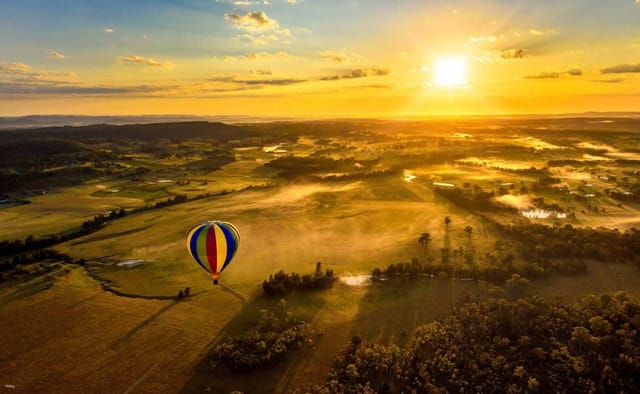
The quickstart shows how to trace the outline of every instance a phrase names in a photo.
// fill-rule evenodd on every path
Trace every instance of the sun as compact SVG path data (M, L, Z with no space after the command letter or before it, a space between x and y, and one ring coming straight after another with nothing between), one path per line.
M434 68L434 83L439 86L450 87L455 87L467 85L467 76L468 72L466 59L461 57L446 57L436 61Z

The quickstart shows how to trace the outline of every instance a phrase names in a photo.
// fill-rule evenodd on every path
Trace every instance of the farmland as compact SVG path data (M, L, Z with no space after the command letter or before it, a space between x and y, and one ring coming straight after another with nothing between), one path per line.
M405 346L415 327L442 317L465 296L488 297L496 283L455 274L492 268L508 275L531 262L504 228L537 224L580 232L601 227L613 237L640 226L640 120L622 118L599 124L592 119L516 119L372 121L282 122L233 126L189 124L109 129L67 128L0 132L0 146L17 140L34 147L50 138L77 141L62 155L27 163L9 157L1 175L17 185L2 192L7 203L0 207L0 240L46 239L53 234L77 234L50 247L84 266L54 261L39 262L43 266L58 264L52 271L38 275L33 263L5 271L0 289L3 348L7 354L0 362L1 383L7 382L25 391L40 391L52 385L59 391L74 391L92 381L91 391L206 391L285 392L322 383L336 354L355 334L367 341ZM312 273L317 261L344 280L401 262L451 267L440 275L391 278L381 283L352 286L340 280L331 290L285 296L287 311L311 323L320 332L313 349L303 349L277 365L241 376L209 369L208 354L221 339L247 330L263 309L277 310L280 301L262 296L261 283L277 271ZM579 275L566 276L550 270L532 279L530 293L548 296L559 294L573 300L587 294L623 290L640 296L637 247L626 262L580 259L586 270ZM185 234L194 224L215 219L233 222L241 232L241 244L232 264L221 276L222 286L212 286L206 273L191 261L184 245ZM120 209L127 215L104 221L96 230L78 234L84 222ZM91 168L85 175L59 182L41 174L74 168ZM182 300L169 299L188 286L192 295ZM522 213L531 210L550 214L527 218ZM552 256L542 263L565 264ZM178 204L163 203L180 195ZM117 263L130 260L140 262L129 266Z

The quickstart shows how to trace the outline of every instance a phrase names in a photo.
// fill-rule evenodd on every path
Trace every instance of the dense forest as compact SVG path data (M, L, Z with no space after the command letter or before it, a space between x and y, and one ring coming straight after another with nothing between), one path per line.
M403 349L371 343L364 343L357 337L340 353L324 385L315 391L319 393L481 392L557 392L562 393L587 392L638 392L640 388L640 341L637 332L640 327L640 304L627 293L619 293L585 297L574 304L558 299L501 297L480 301L469 300L455 309L449 316L418 328L408 346Z

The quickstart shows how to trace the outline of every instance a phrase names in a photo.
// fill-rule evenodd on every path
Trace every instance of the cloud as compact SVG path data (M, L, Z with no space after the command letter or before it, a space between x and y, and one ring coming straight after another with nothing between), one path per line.
M43 71L37 72L29 72L18 75L18 77L10 80L0 80L0 97L18 97L44 95L51 96L59 95L63 96L67 95L86 95L90 96L101 95L121 95L125 94L142 95L147 95L172 88L147 85L125 86L89 85L80 83L66 79L43 79L47 76L51 77L74 76L74 73L54 73ZM21 70L27 70L23 66Z
M63 59L66 57L63 54L56 51L52 51L49 53L49 57L56 59Z
M530 29L529 32L531 35L538 36L544 35L545 33L544 31L536 29Z
M227 75L213 77L208 80L214 82L231 83L235 84L250 85L261 85L280 86L296 84L305 82L309 81L304 79L286 78L262 79L254 79L240 78L240 76L236 74L225 74Z
M262 87L260 86L238 86L240 87L226 88L202 88L199 90L203 93L219 93L236 92L262 89ZM200 96L203 97L211 97L209 96L203 95L205 96Z
M394 87L396 85L390 84L367 84L369 85L364 85L354 86L350 88L361 88L380 89L390 89Z
M541 72L540 74L524 76L523 79L558 79L565 75L573 76L575 77L584 75L581 69L570 69L564 72Z
M105 27L103 31L106 33L113 33L115 30L114 29L110 27Z
M208 81L213 82L254 86L280 86L297 84L315 81L333 81L347 79L353 79L380 76L385 76L390 74L389 69L376 67L372 68L365 68L355 69L345 73L328 76L321 76L308 79L292 78L250 78L244 77L238 74L228 74L211 77ZM253 70L249 72L249 76L260 76L271 75L271 71L262 70L257 72Z
M35 70L30 65L20 62L14 63L0 63L0 75L2 74L11 76L15 76L21 80L26 81L41 81L45 78L75 77L75 73L71 72L52 72L44 70Z
M296 4L297 2L297 0L287 0L287 3L292 4ZM640 0L636 0L639 1L640 1Z
M622 65L618 65L605 68L599 71L603 74L607 74L628 73L640 73L640 64L633 65L631 64L620 64Z
M468 41L472 43L484 42L488 42L493 43L499 40L501 40L505 38L505 36L503 35L495 36L497 35L491 35L483 36L473 35L475 36L469 36Z
M266 34L264 35L260 35L256 37L255 37L248 35L243 35L240 37L247 39L253 43L254 45L261 46L267 45L267 43L273 41L277 41L280 39L277 35L273 34Z
M21 75L29 74L33 73L33 68L29 65L24 63L18 62L16 63L4 64L0 64L0 73L8 74Z
M321 77L318 79L325 81L362 78L376 76L386 76L390 74L390 70L387 68L381 68L375 67L373 68L362 68L351 70L350 72L343 74L338 74L329 76Z
M225 19L232 21L240 29L250 31L262 30L271 28L278 27L278 22L275 20L270 18L262 11L257 11L255 12L247 12L246 14L242 15L235 13L225 14Z
M37 83L15 81L9 82L0 82L0 97L7 96L12 96L55 95L120 95L124 94L141 95L146 95L166 89L162 87L146 85L128 86L81 85L63 81L40 81Z
M249 74L254 75L259 75L263 76L268 75L272 75L272 71L271 70L267 70L258 69L254 70L250 70L249 73Z
M162 62L136 55L129 56L122 56L118 58L118 64L134 64L155 67L163 68L170 67L172 64L168 62Z
M238 6L260 5L270 5L270 1L268 0L216 0L217 3L221 3L232 4Z
M531 75L525 76L522 78L527 79L555 79L560 78L560 73L554 72L542 72L542 73L535 75Z
M235 56L224 56L224 61L236 61L240 60L259 61L270 61L280 59L288 59L293 56L285 52L279 51L281 52L273 53L265 52L251 53Z
M355 53L349 54L342 52L325 51L320 53L319 57L326 61L338 63L352 63L358 61L361 57Z
M525 50L521 48L517 48L519 49L514 49L502 50L500 53L500 57L503 59L522 59L526 57Z
M254 80L250 79L244 80L238 80L234 82L249 85L276 85L280 86L285 85L291 85L306 82L308 81L303 79L285 78L279 79L260 79Z
M529 57L530 55L527 54L525 49L521 48L513 48L509 49L490 51L485 51L482 55L475 58L476 61L481 62L487 63L496 61L501 60L524 59Z
M274 41L280 41L282 37L292 36L290 30L281 27L278 21L269 17L264 11L257 11L253 12L249 11L244 14L234 13L225 13L225 18L233 23L236 29L245 33L239 37L250 41L255 45L262 46Z
M267 1L262 1L240 0L236 0L232 2L235 5L239 5L244 6L248 5L263 4L267 5L270 3Z
M236 78L239 76L236 74L224 74L226 75L216 76L209 79L208 80L208 81L217 82L227 82L231 83L236 82Z
M612 79L597 80L593 80L593 82L602 83L608 83L612 84L621 83L625 81L625 79L623 78L610 78Z

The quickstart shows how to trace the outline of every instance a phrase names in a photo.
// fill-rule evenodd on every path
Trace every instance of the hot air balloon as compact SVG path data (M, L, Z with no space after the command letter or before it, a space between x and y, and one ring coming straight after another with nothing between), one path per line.
M187 249L192 257L201 267L212 275L214 285L218 283L219 274L229 265L237 250L239 243L239 233L236 227L230 223L222 221L210 221L195 226L188 232L186 240Z

